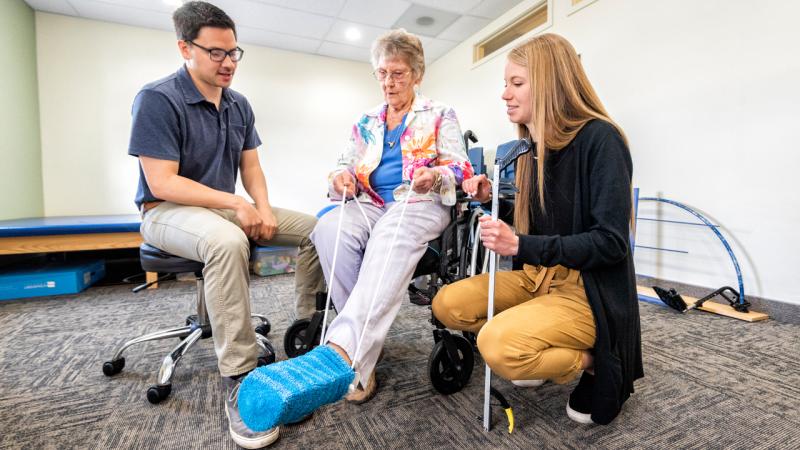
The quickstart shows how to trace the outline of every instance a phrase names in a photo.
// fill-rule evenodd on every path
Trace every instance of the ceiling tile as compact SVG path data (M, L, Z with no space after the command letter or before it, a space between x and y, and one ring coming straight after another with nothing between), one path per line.
M413 3L436 9L454 12L461 14L465 13L479 4L482 0L412 0Z
M239 25L303 37L322 39L333 24L334 19L315 14L247 1L235 0L215 0L215 4L224 10Z
M470 15L485 17L490 19L494 19L508 11L513 7L521 3L524 0L483 0L480 4L468 11Z
M422 42L425 55L426 64L430 64L456 46L458 42L420 36Z
M285 8L298 10L333 17L337 17L346 1L347 0L255 0L258 2L268 4Z
M133 7L104 3L87 0L70 0L70 4L76 9L80 17L97 20L170 31L174 30L172 22L171 14L141 9Z
M139 9L157 11L171 14L176 8L175 4L169 4L162 0L138 0L134 1L130 0L104 0L100 1L96 0L88 0L87 3L98 3L111 4ZM176 3L180 3L180 0L172 0Z
M365 48L357 47L331 42L323 42L316 54L338 58L347 59L369 64L370 59L369 56L369 50Z
M28 5L35 10L67 15L76 15L77 13L73 7L65 0L24 0Z
M299 52L310 53L315 53L322 41L315 39L294 36L246 27L238 27L238 39L243 48L247 49L246 44L256 45Z
M403 28L412 33L431 37L435 37L454 22L458 18L458 14L451 12L435 9L422 5L414 4L402 15L394 25L393 28ZM416 22L419 18L427 18L432 19L432 23L428 25L421 25Z
M379 1L369 0L347 0L346 4L339 14L339 18L345 20L377 27L390 28L409 7L411 3L401 0L383 0Z
M374 40L389 28L402 27L422 38L428 63L432 62L462 41L481 29L491 20L520 4L523 0L256 0L211 0L236 21L241 43L329 56L369 63L369 47ZM164 0L24 0L35 10L143 27L173 31L171 16L174 7ZM357 26L362 33L362 39L356 42L347 41L343 35L348 26ZM418 25L415 20L422 16L430 16L435 22L427 26Z
M491 21L485 18L470 16L461 16L450 26L437 36L439 38L454 41L461 41L465 40L489 24Z
M352 46L366 48L370 48L373 41L388 31L388 28L380 28L337 20L329 32L326 36L324 40ZM345 36L346 31L353 26L360 31L362 36L358 41L350 41Z

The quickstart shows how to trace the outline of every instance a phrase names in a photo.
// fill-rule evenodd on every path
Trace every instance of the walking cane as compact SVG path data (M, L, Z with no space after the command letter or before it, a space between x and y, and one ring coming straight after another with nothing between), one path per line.
M500 172L516 161L522 155L530 151L534 148L528 140L520 139L510 151L503 156L496 158L493 175L492 190L492 201L491 216L493 221L498 221L500 176ZM513 415L509 406L500 393L491 387L491 369L487 363L485 369L483 424L485 432L491 430L491 415L490 402L493 394L499 398L509 417L509 433L513 428ZM487 322L492 320L494 313L495 279L498 257L495 252L489 250L489 276Z

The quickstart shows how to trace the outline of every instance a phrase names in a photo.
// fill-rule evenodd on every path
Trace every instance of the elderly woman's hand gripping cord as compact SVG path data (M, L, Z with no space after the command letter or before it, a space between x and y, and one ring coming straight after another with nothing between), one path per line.
M416 193L421 194L429 192L437 183L438 180L440 184L441 173L428 167L419 167L414 172L413 179L414 177L413 189Z
M502 221L498 220L492 220L491 216L485 215L479 219L480 223L480 237L484 247L495 252L501 256L513 256L517 255L519 247L519 238L514 232L509 225Z
M491 194L491 183L484 174L480 174L467 179L462 182L462 190L474 200L483 203L489 201Z
M355 196L355 181L352 175L348 171L343 171L334 177L333 182L333 186L336 192L342 193L345 198L351 198Z

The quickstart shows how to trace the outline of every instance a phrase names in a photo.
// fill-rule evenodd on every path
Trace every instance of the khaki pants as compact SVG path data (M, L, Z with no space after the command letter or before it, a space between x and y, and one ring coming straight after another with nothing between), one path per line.
M256 339L250 318L249 271L250 242L240 227L233 210L196 207L164 202L145 212L140 230L144 241L160 249L184 258L204 262L205 297L220 372L224 376L233 376L255 369L258 355ZM279 208L272 208L278 222L278 232L271 240L257 242L262 245L299 246L295 286L298 312L304 316L314 310L315 292L324 290L324 280L315 249L308 237L317 222L313 216Z
M494 372L506 379L515 380L549 379L558 383L565 383L576 377L581 371L582 351L593 347L595 340L595 325L579 271L559 266L548 268L524 265L524 270L497 273L495 283L495 317L486 325L488 298L488 274L483 274L445 286L433 300L432 308L435 316L450 329L479 332L477 342L482 357Z

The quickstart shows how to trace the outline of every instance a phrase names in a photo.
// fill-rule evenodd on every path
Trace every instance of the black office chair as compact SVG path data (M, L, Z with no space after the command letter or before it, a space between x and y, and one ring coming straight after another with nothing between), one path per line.
M125 365L125 358L121 355L130 346L143 342L172 338L178 338L182 341L164 358L159 371L157 384L149 387L147 391L147 398L150 403L156 404L166 399L171 391L171 381L178 362L199 339L206 339L213 336L204 299L203 263L182 258L168 253L145 243L140 246L140 258L143 271L167 274L158 280L134 288L134 293L142 290L172 274L190 272L195 274L197 287L196 314L186 317L185 326L156 331L125 342L116 352L111 360L103 363L103 373L107 376L112 376L122 371ZM259 365L269 364L275 361L275 350L266 337L270 330L271 324L265 316L252 313L252 317L260 322L255 328L258 344L263 352L259 360Z

